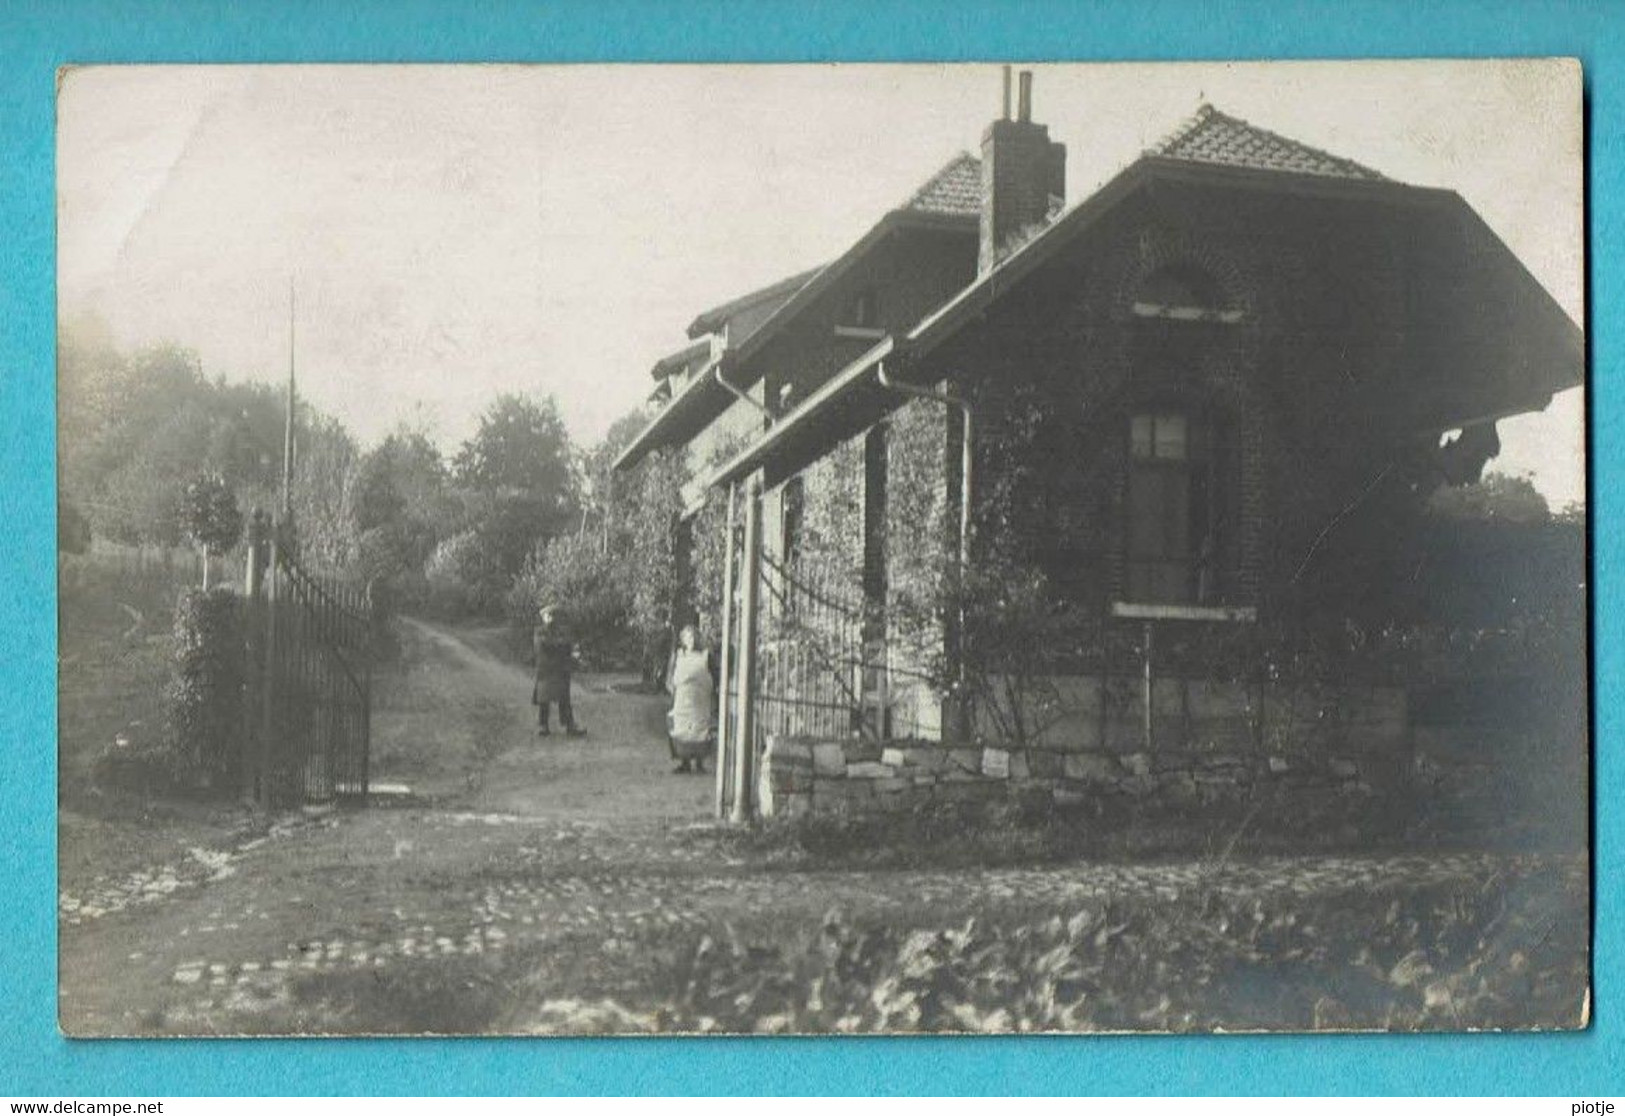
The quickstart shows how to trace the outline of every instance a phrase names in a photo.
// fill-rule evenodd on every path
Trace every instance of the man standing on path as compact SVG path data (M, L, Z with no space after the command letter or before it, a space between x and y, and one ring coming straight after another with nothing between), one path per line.
M574 655L573 644L558 617L556 607L549 603L539 610L539 621L533 631L533 645L535 672L532 700L538 709L537 736L549 736L549 704L557 704L561 725L568 736L582 736L586 731L575 724L570 698L571 672Z

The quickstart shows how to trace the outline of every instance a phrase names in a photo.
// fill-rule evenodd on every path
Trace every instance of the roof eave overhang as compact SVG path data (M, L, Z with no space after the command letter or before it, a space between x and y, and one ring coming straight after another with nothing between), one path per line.
M778 450L799 433L810 422L846 393L852 384L865 375L894 350L897 343L889 335L845 367L809 396L799 407L769 428L758 439L712 471L702 482L702 487L708 488L732 483L754 472L775 456Z
M724 390L717 386L710 372L715 365L715 360L704 368L653 417L612 462L612 471L623 471L633 467L650 453L680 441L688 427L693 426L695 434L713 418L705 404L713 395L719 403L728 398Z
M704 481L708 487L736 482L765 465L797 432L816 419L884 358L904 349L912 356L929 351L977 316L1004 291L1050 257L1071 236L1062 234L1063 227L1081 232L1141 184L1145 176L1144 159L1128 167L1022 247L990 269L933 314L929 315L903 338L887 337L845 367L755 442L715 470ZM874 236L885 224L884 220L869 236Z
M1405 205L1437 204L1459 196L1454 191L1443 188L1419 186L1384 178L1361 178L1201 161L1157 155L1145 155L1133 165L1162 180L1260 190L1272 193L1312 198L1388 202Z
M656 380L664 380L674 371L687 366L706 354L710 348L710 340L701 340L668 355L655 362L650 371L651 377Z
M1342 179L1328 176L1200 163L1149 155L1134 162L976 280L900 338L888 337L851 363L761 437L707 477L706 486L733 483L768 464L797 433L818 418L886 357L906 353L911 360L925 355L979 317L997 300L1149 181L1173 181L1210 186L1264 190L1309 198L1348 200L1402 207L1456 207L1477 216L1454 190L1414 186L1385 179ZM859 246L882 231L884 220Z
M895 210L887 214L837 260L821 269L786 301L739 347L725 351L719 360L724 362L730 382L742 389L748 389L761 379L761 369L752 367L749 360L769 338L790 324L801 312L885 238L899 229L964 233L974 233L978 222L967 216ZM714 411L697 424L700 429L724 410L732 400L723 390L707 391L698 385L714 381L708 370L718 364L714 361L645 428L616 460L613 467L618 470L633 467L645 454L670 442L679 424L673 413L682 405L700 407L702 399L714 404ZM801 413L815 400L827 394L823 388L808 399L794 414ZM825 388L841 380L838 374Z
M929 213L900 209L889 212L837 259L824 267L771 314L754 333L729 354L730 369L737 369L734 379L742 387L750 387L761 374L751 369L749 360L870 252L897 230L913 230L974 233L978 223L972 217Z

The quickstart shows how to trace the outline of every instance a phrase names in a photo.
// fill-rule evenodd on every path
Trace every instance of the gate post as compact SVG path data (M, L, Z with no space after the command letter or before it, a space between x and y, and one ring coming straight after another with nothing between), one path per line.
M279 582L280 523L275 523L270 533L265 580L264 668L262 678L259 740L255 758L257 797L260 807L269 808L274 805L273 767L276 688L278 670Z
M243 802L252 805L257 797L256 764L259 736L255 729L259 721L261 693L266 683L267 671L263 642L264 628L263 594L267 544L264 513L256 507L249 518L242 603L242 614L244 685L241 708L242 716L236 758Z
M736 570L733 536L736 519L737 485L730 483L724 532L725 545L722 596L721 632L718 671L721 689L718 705L717 730L717 749L714 765L715 791L715 815L718 820L727 820L729 807L728 788L732 773L732 752L734 734L729 731L732 718L727 705L733 670L738 667L731 652L734 612L734 593Z
M757 601L761 571L761 501L756 481L746 482L744 498L744 543L742 559L739 629L738 678L733 765L734 771L734 794L730 819L737 824L749 821L755 814L755 798L752 784L755 772L755 711L754 679L757 656Z

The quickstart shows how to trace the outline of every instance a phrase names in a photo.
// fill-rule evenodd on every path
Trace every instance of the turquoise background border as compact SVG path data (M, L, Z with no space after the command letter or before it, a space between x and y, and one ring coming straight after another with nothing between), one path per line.
M1625 265L1601 246L1621 244L1625 199L1620 103L1625 91L1625 4L1610 2L1423 0L1184 0L1093 3L893 0L687 0L302 2L10 2L0 14L0 572L0 876L7 884L0 911L0 1094L492 1094L554 1092L1526 1093L1572 1095L1625 1093L1625 1025L1620 1015L1622 778L1618 759L1621 559L1622 402L1617 365ZM1585 63L1589 116L1594 547L1596 599L1597 842L1595 1026L1579 1035L785 1040L438 1040L67 1042L55 1030L54 688L53 75L58 65L89 62L747 60L1042 60L1575 55Z

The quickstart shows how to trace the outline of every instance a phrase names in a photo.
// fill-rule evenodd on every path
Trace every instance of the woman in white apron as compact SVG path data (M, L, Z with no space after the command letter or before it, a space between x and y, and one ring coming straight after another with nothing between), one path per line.
M715 680L709 654L701 645L697 629L690 624L681 629L668 685L674 701L668 715L669 740L672 758L678 762L676 773L703 772L704 757L714 749L715 731Z

